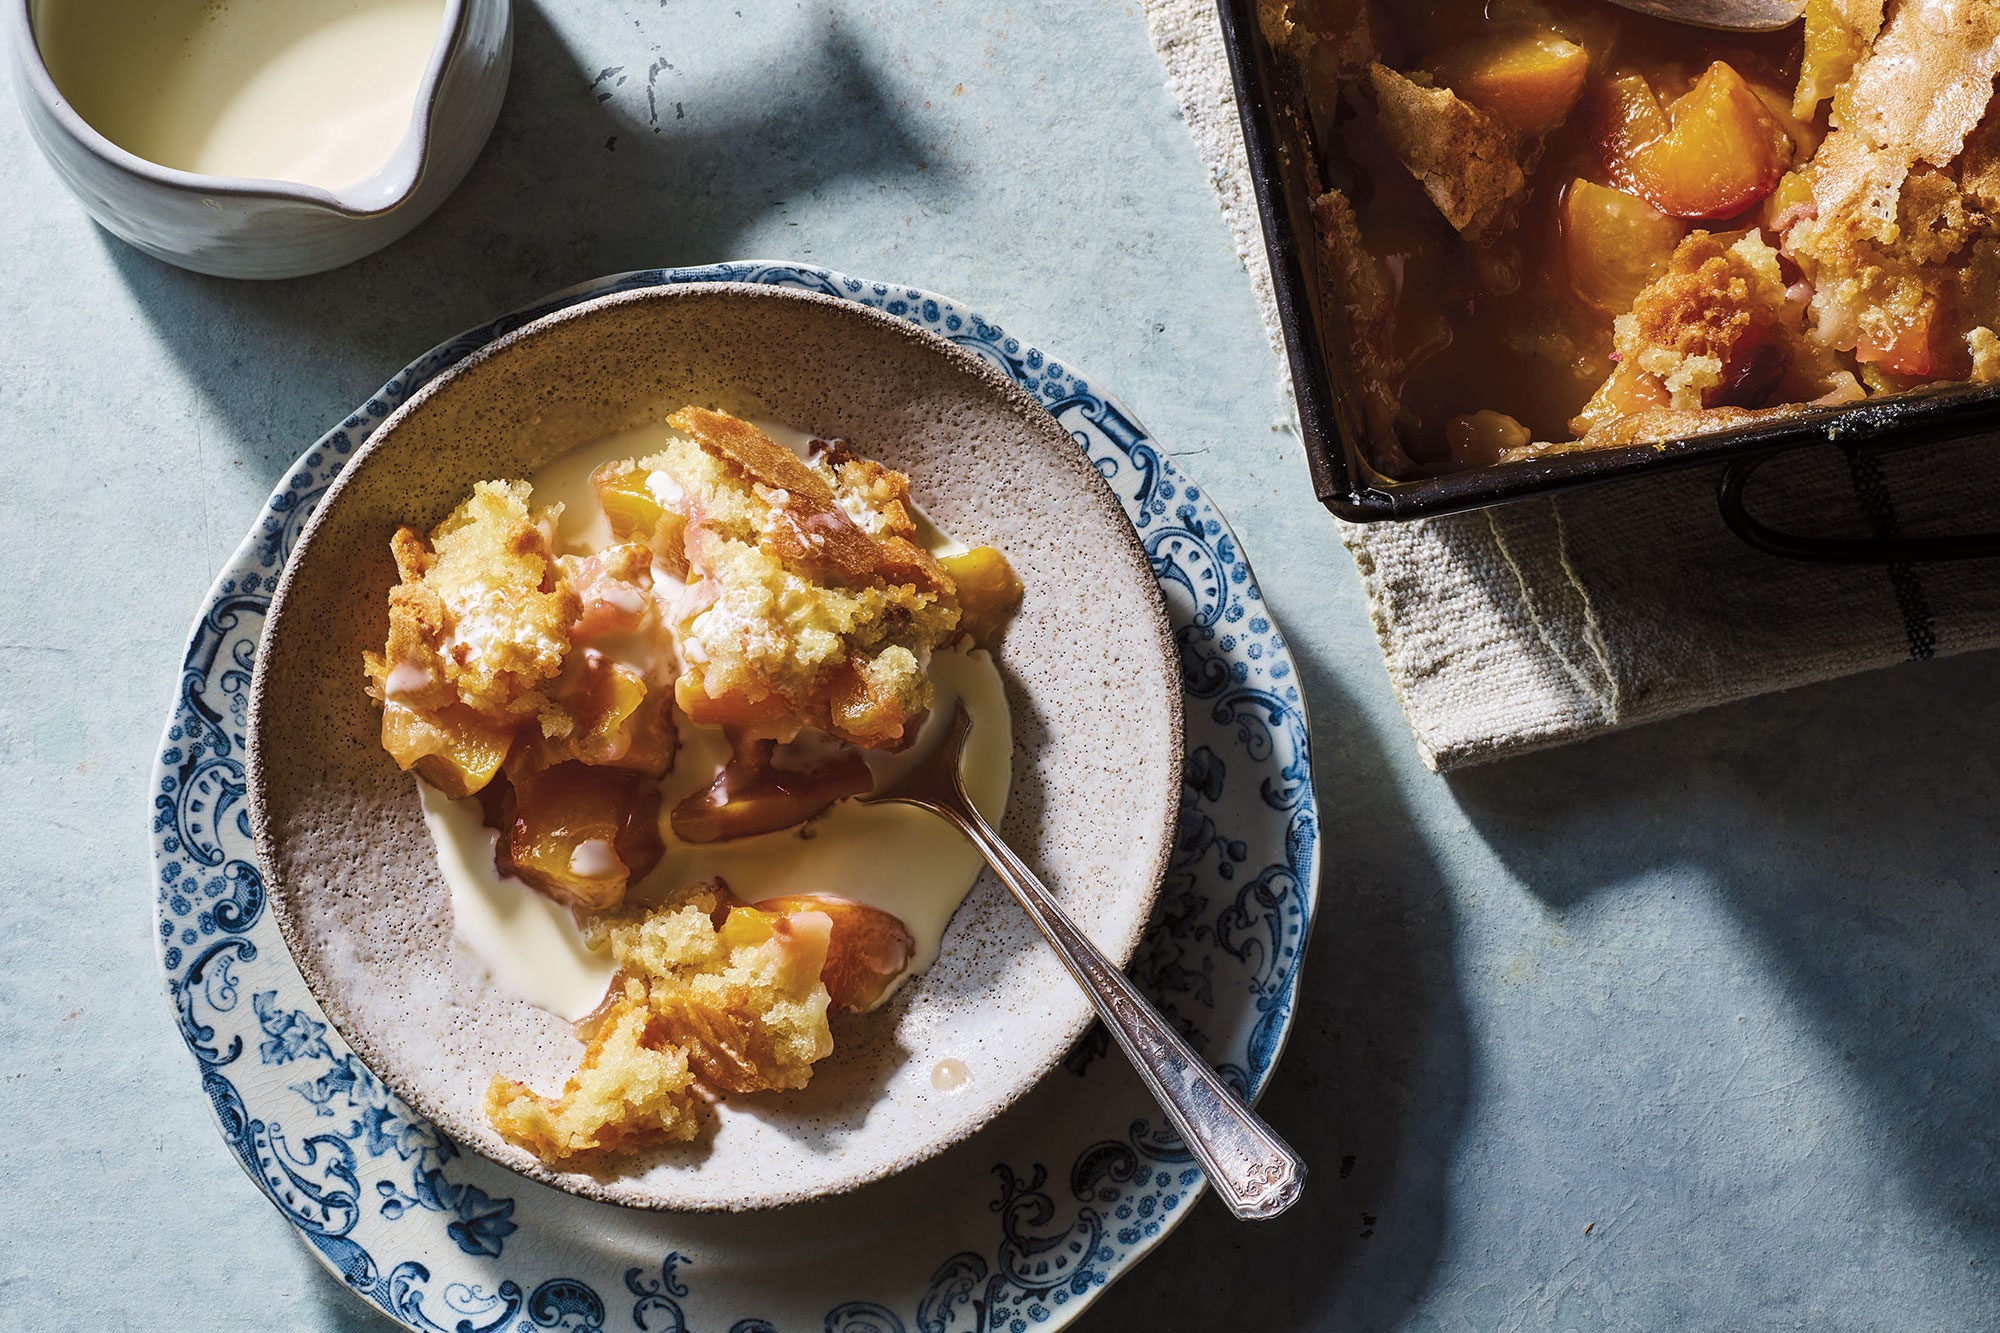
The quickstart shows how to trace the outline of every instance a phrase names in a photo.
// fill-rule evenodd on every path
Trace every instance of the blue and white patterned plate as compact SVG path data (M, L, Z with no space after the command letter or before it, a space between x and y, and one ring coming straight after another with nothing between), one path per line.
M568 291L475 329L420 358L305 454L276 489L196 619L155 773L153 835L160 957L180 1027L229 1150L327 1266L362 1298L411 1329L476 1333L594 1330L873 1333L1012 1333L1064 1324L1185 1216L1204 1185L1199 1169L1099 1029L1032 1095L968 1143L895 1179L851 1194L774 1212L734 1215L643 1214L549 1190L457 1148L387 1091L327 1025L291 960L267 908L247 821L243 767L247 695L264 614L284 561L327 484L377 424L429 379L487 342L559 307L612 292L681 282L740 281L803 288L885 309L984 357L1044 403L1104 474L1143 539L1175 625L1186 689L1187 767L1177 843L1158 910L1131 973L1241 1092L1261 1092L1288 1031L1316 889L1316 816L1304 706L1290 654L1220 513L1163 455L1129 413L1063 364L944 298L799 265L741 263L632 273Z

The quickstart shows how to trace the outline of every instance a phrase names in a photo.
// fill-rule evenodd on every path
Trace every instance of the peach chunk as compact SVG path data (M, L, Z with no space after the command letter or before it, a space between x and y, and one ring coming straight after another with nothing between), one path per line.
M612 532L620 542L637 542L647 547L676 577L685 577L688 569L683 544L685 516L662 502L652 489L649 473L630 460L605 463L592 473L591 480Z
M658 794L653 785L633 774L567 761L539 771L512 770L505 790L486 804L488 823L501 829L495 856L499 871L520 878L561 902L599 912L621 906L627 886L650 871L664 853L657 829Z
M1600 144L1607 169L1617 184L1627 187L1665 214L1686 219L1732 218L1770 194L1791 164L1794 146L1782 126L1752 87L1727 62L1714 62L1689 91L1663 108L1649 82L1633 73L1613 79L1603 90Z
M642 633L657 624L657 612L651 595L653 554L644 543L628 542L608 547L582 560L572 556L558 558L579 598L580 611L570 630L573 644Z
M667 705L670 695L664 687L650 690L637 670L586 648L580 675L560 700L578 728L563 744L571 756L586 764L607 766L658 778L670 767L677 743Z
M1759 211L1759 220L1762 226L1775 236L1784 237L1798 221L1812 218L1816 211L1810 168L1788 171L1772 193L1763 202Z
M941 557L939 562L955 583L961 612L959 627L981 646L992 647L1008 619L1022 600L1024 588L1003 553L994 548L982 546L962 553Z
M1839 86L1846 82L1882 27L1885 7L1883 0L1805 0L1803 49L1799 77L1792 105L1794 115L1802 119L1812 119L1820 103L1830 97Z
M1439 83L1522 136L1544 135L1560 125L1583 92L1589 70L1589 56L1583 47L1547 30L1518 29L1449 50L1430 65Z
M434 712L422 712L392 697L384 701L381 731L381 743L402 770L414 770L446 796L456 800L475 794L489 784L506 758L514 736L512 728L496 726L463 704L452 704Z
M1562 235L1571 283L1578 296L1593 308L1610 315L1624 314L1644 287L1663 273L1686 230L1685 223L1667 216L1636 195L1577 178L1566 191L1561 214Z
M1937 356L1934 347L1934 334L1940 321L1938 303L1929 298L1907 312L1884 313L1862 329L1855 351L1856 361L1875 365L1893 374L1918 378L1930 377L1936 369Z
M1493 410L1482 410L1450 418L1446 425L1446 436L1453 465L1461 467L1487 466L1501 461L1508 453L1531 444L1532 433L1515 418Z
M892 681L886 682L862 668L854 659L828 673L826 695L831 732L859 746L884 751L901 751L914 743L927 708L914 714L906 710L907 697Z
M675 703L690 722L704 726L752 728L769 724L782 724L796 717L797 709L790 698L776 689L754 698L748 691L731 689L719 694L710 694L702 683L685 670L674 682Z
M809 767L790 768L774 763L776 743L766 739L738 741L734 755L710 786L683 799L670 814L675 835L695 844L722 841L791 828L819 815L837 801L869 791L873 776L861 754L846 749Z
M888 912L835 896L808 894L767 899L753 905L758 911L786 916L803 912L821 912L832 924L827 956L820 975L834 1007L861 1012L873 1008L908 968L914 951L914 939L901 920Z
M1628 362L1619 364L1593 397L1569 424L1572 431L1580 438L1597 428L1639 413L1667 408L1671 400L1657 377Z

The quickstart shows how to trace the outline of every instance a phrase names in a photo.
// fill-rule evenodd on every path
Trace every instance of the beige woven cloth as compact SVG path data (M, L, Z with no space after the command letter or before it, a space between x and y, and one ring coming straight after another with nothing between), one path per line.
M1894 567L1807 564L1764 556L1741 544L1718 519L1715 469L1705 468L1617 483L1468 514L1400 524L1336 525L1359 568L1388 670L1426 764L1444 771L1754 695L1907 661L2000 645L2000 560ZM2000 528L2000 439L1849 460L1831 450L1806 451L1770 465L1754 482L1753 512L1776 527L1834 537ZM1151 34L1255 287L1274 341L1280 339L1260 226L1213 0L1145 0Z

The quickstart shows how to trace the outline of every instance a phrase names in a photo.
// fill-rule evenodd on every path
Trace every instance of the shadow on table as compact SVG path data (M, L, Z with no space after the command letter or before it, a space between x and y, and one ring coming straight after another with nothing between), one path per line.
M1694 866L1702 877L1694 891L1709 893L1756 936L1785 988L1869 1092L1883 1144L1898 1152L1911 1192L1976 1253L1993 1253L2000 1236L1994 1097L2000 1086L2000 1032L1991 1019L1994 977L2000 970L2000 895L1993 850L2000 791L2000 709L1994 703L1995 659L1987 653L1854 677L1452 777L1454 795L1491 847L1533 893L1562 910L1596 891L1660 867ZM1592 834L1597 826L1628 831L1616 844Z
M1313 712L1314 771L1321 816L1321 890L1297 1013L1287 1047L1259 1110L1305 1159L1310 1172L1301 1201L1277 1220L1239 1223L1211 1195L1135 1274L1109 1289L1082 1325L1102 1329L1293 1329L1337 1312L1342 1327L1392 1328L1423 1293L1444 1241L1446 1168L1468 1104L1469 1043L1454 970L1452 904L1398 795L1387 759L1358 724L1340 681L1303 656L1300 679Z
M850 177L892 186L925 166L905 120L839 16L785 15L782 22L809 26L786 36L787 70L710 68L679 83L666 61L682 57L635 31L621 65L586 69L533 2L517 5L512 83L494 135L464 183L431 218L384 251L329 273L279 282L246 282L200 276L160 263L102 232L97 233L143 309L250 454L242 460L271 485L303 449L417 354L461 331L558 289L619 271L736 259L740 233L781 213L786 202ZM926 190L949 188L944 173L928 173ZM708 60L718 64L730 48L715 47Z

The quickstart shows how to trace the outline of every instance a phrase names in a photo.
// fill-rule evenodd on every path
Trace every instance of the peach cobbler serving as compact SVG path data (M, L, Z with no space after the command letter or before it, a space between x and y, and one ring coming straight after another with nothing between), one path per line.
M977 852L894 822L917 812L843 805L912 761L953 696L997 722L1000 744L987 750L986 800L1005 804L1006 710L990 652L1023 590L1000 551L951 547L912 508L908 478L830 440L781 444L765 429L724 413L691 407L549 469L544 479L484 481L429 535L404 527L391 542L401 582L390 592L387 644L363 664L389 755L419 776L461 934L504 984L578 1024L585 1048L575 1075L554 1095L497 1075L486 1092L486 1115L502 1137L548 1161L696 1137L716 1097L803 1087L834 1046L829 1011L868 1011L935 956L946 919L978 873Z
M1296 74L1307 100L1321 311L1350 346L1339 351L1375 467L1405 479L1565 450L1670 440L1815 406L1846 404L1940 382L2000 380L2000 122L1990 106L2000 58L2000 0L1808 0L1802 26L1769 35L1722 34L1639 17L1599 0L1261 0L1263 34Z

